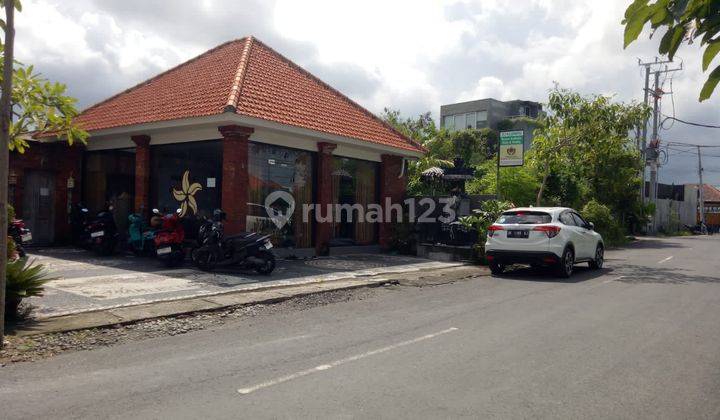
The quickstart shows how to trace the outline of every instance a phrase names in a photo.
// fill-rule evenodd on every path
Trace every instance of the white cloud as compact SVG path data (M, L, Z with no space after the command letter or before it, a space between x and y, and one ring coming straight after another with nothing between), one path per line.
M391 1L369 0L361 2L279 0L249 1L240 9L234 0L175 0L168 2L126 0L122 2L39 0L25 3L23 12L18 15L17 55L20 60L31 63L51 79L65 82L83 105L102 99L227 40L253 34L338 87L376 113L389 106L410 115L430 110L437 117L440 104L491 96L501 99L544 100L554 83L586 93L606 93L625 101L642 99L642 75L636 58L651 59L656 54L659 37L649 41L646 34L626 50L622 50L622 14L630 0L527 0L511 3L505 0L475 0ZM700 56L697 46L682 47L680 54L685 60L685 70L674 77L673 86L676 115L691 120L719 124L720 92L710 101L700 104L696 98L706 77L700 70ZM661 133L664 140L718 143L716 131L677 125ZM675 155L661 175L663 181L694 181L693 161ZM663 112L672 113L670 95L663 99ZM720 159L708 159L708 165L720 166Z

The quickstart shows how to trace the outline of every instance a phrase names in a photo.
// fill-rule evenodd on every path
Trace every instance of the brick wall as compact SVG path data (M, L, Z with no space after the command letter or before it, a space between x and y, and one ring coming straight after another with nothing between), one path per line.
M17 217L23 218L23 198L26 172L33 170L46 171L54 174L54 217L55 243L67 243L66 239L70 237L70 226L68 220L68 179L72 176L75 181L70 204L80 201L82 168L82 153L84 146L69 146L65 143L42 143L32 142L23 154L16 152L10 152L10 170L11 178L17 182L9 187L14 190L13 197L8 197L16 209Z
M384 215L390 210L386 205L388 201L392 204L402 204L405 197L407 182L407 176L399 177L402 169L402 157L393 155L382 155L381 159L380 174L380 203L383 207ZM392 243L393 230L392 228L393 222L389 223L381 223L379 230L379 245L384 250L388 250ZM392 220L395 220L395 213L392 213Z

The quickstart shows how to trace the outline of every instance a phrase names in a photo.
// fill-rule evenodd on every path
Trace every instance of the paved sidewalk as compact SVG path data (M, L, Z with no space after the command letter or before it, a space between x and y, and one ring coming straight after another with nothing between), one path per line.
M463 265L423 270L418 270L403 272L397 270L380 275L372 275L367 277L324 280L310 280L284 285L257 284L253 287L217 294L123 306L74 313L37 319L19 326L11 333L19 337L116 325L148 319L192 313L200 311L209 311L229 307L278 302L296 297L318 293L367 287L374 287L386 284L399 284L419 287L436 285L468 278L488 275L489 271L484 267L468 265Z
M39 319L75 314L84 312L219 295L234 292L320 283L341 279L360 279L387 274L433 270L459 266L460 263L437 262L413 257L378 254L362 254L302 260L279 260L276 270L269 276L258 275L253 272L234 270L217 271L212 273L203 272L187 266L171 270L166 269L156 260L125 256L98 258L84 251L71 248L35 249L30 256L46 266L55 279L47 284L44 296L27 300L34 306L34 316Z

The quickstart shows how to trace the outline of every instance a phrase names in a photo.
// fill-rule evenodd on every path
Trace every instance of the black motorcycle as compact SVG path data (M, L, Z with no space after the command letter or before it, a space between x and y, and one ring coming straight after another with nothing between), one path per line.
M207 221L201 225L198 236L201 246L193 250L191 255L193 262L198 268L208 271L220 266L237 265L246 269L252 269L261 274L270 274L274 269L276 264L274 254L269 251L273 246L270 240L270 235L263 235L256 233L244 233L228 237L224 237L224 229L222 221L225 217L225 213L220 210L215 210L212 221Z
M88 229L89 229L89 210L81 203L76 203L72 208L70 216L71 226L71 240L73 245L89 250L92 244Z
M90 242L90 248L99 255L106 256L112 255L115 251L119 240L119 233L112 213L113 207L109 206L106 210L99 212L95 218L87 223L86 234Z

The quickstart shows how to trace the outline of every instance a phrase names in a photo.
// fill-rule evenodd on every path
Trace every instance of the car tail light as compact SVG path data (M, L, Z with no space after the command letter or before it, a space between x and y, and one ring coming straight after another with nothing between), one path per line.
M538 226L533 229L533 231L537 231L544 232L547 236L548 238L552 238L558 235L561 229L559 226L549 225L544 225L542 226Z
M487 233L489 237L493 237L493 236L496 231L501 231L505 229L501 226L497 225L492 225L488 227L488 231Z

